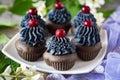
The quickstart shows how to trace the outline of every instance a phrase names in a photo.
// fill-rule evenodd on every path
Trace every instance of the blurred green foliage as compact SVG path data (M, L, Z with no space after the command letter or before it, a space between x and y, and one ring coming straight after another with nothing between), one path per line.
M0 45L4 45L5 43L9 41L9 39L5 34L1 33L0 34Z
M18 68L17 67L21 66L19 64L8 58L0 51L0 73L2 73L6 68L6 67L10 65L12 70L12 72L16 72L14 71Z
M18 15L22 15L20 16L25 15L26 11L31 7L34 7L32 6L33 2L32 0L15 0L13 5L9 10L13 13Z

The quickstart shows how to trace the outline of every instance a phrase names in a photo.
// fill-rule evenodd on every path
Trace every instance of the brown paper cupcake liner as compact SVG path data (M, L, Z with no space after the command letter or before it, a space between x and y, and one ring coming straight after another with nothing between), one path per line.
M67 34L69 30L72 26L71 22L69 20L67 23L61 24L57 24L50 22L52 21L46 20L46 23L48 32L49 32L53 35L54 35L56 30L59 29L64 29L66 32Z
M62 71L68 70L72 68L74 66L75 62L76 61L73 61L69 62L71 61L66 61L60 62L50 61L47 59L45 59L46 64L48 64L50 66L54 67L54 69Z
M78 57L82 60L87 61L94 59L98 54L99 51L93 52L84 52L78 51L77 53Z
M44 59L44 61L45 61L47 65L51 66L49 59Z
M20 57L28 61L35 61L40 57L41 57L42 54L37 54L39 55L35 54L23 53L22 52L20 53L18 49L18 53Z
M29 46L24 43L19 40L21 39L18 39L15 44L17 51L20 57L28 61L35 61L40 58L45 51L46 50L45 45L44 43L41 47L33 47Z
M97 43L93 48L93 46L89 47L83 47L85 46L81 47L77 47L77 54L80 59L86 61L92 60L92 59L96 58L96 57L98 54L101 48L101 43Z
M94 59L98 54L101 48L102 48L101 43L102 42L98 42L96 45L90 46L82 46L74 40L74 37L71 41L76 47L76 51L79 58L84 61L88 61Z

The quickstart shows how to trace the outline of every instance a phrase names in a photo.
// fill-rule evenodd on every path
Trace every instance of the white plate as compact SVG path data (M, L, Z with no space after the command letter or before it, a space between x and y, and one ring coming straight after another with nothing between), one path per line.
M36 66L36 69L43 72L52 73L68 74L78 74L87 73L91 71L99 64L100 64L106 53L107 45L107 34L105 30L100 30L100 34L101 38L102 48L99 53L97 57L93 60L89 61L85 61L77 60L75 64L72 69L65 71L60 71L56 70L53 68L47 65L46 64L42 58L37 61L33 62L29 62L22 59L18 54L15 47L15 41L19 38L19 34L17 34L6 44L2 50L3 53L10 58L17 62L21 64L24 64L29 67L34 66Z

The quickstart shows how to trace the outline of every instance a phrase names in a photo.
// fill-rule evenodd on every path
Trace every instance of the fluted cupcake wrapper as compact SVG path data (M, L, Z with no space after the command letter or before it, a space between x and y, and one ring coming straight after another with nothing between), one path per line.
M28 61L35 61L40 58L45 51L46 50L45 45L44 43L41 47L32 47L28 45L27 45L24 43L19 40L21 39L18 39L15 44L17 51L20 57Z
M102 48L101 43L102 42L98 42L96 45L90 46L83 46L76 42L74 38L70 41L76 46L76 51L79 58L84 61L88 61L94 59L98 54L101 48Z
M74 66L75 62L76 61L67 61L59 62L53 61L49 61L49 59L45 59L46 64L48 64L50 66L54 67L54 69L62 71L69 70L70 69Z
M28 61L35 61L40 57L41 57L42 54L35 54L23 53L18 50L18 52L21 58L22 58Z
M79 48L77 45L77 54L80 59L86 61L92 60L92 59L96 58L96 57L98 54L101 48L101 43L100 42L98 43L94 46L88 47L80 46Z
M60 55L56 56L58 55L54 56L56 55L51 55L50 53L46 51L43 55L43 58L45 62L47 65L52 67L57 70L63 71L71 69L74 65L76 60L78 59L77 54L76 52L71 54L64 55Z
M47 65L51 66L49 59L44 59L44 61L45 61Z
M56 30L59 29L64 29L66 32L67 34L69 30L72 26L72 25L70 21L66 23L62 24L56 24L48 20L46 20L46 23L48 32L52 34L53 35L54 35Z
M85 52L77 51L77 53L78 57L82 60L87 61L94 59L98 54L98 51L94 52Z

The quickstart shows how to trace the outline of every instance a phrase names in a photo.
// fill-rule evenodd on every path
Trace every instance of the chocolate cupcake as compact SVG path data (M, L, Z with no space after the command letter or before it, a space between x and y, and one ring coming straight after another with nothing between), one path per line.
M56 30L59 29L64 29L66 32L67 33L71 27L72 26L71 23L71 15L69 11L67 11L67 10L63 5L61 2L56 2L55 4L55 8L54 8L48 12L47 18L46 19L46 23L47 27L45 27L49 30L47 31L52 34L53 35L54 35Z
M75 33L75 30L78 29L76 28L81 26L83 21L88 20L92 20L90 21L94 22L95 25L97 25L96 22L96 20L93 14L90 13L90 8L87 6L82 6L82 10L77 13L79 14L76 15L72 21L72 26L73 24L72 29L72 33Z
M45 32L43 28L40 26L44 26L42 24L41 25L37 19L31 19L29 20L27 25L21 28L20 34L20 38L15 42L15 46L17 50L19 55L24 59L28 61L35 61L40 58L45 51L46 49L45 47L46 43Z
M61 70L62 71L71 69L74 65L77 58L77 55L75 49L76 47L71 43L67 37L65 37L66 34L64 30L62 29L57 29L56 34L56 35L51 37L50 41L46 47L47 47L47 49L45 53L44 52L43 57L45 61L47 64L48 65L53 67L57 70Z
M26 27L28 25L28 21L31 19L37 19L38 21L41 25L41 27L45 29L45 22L42 18L41 20L41 16L37 14L37 12L36 8L29 8L28 12L27 13L23 18L21 22L21 27Z
M98 54L101 48L100 37L99 32L97 28L96 23L91 21L92 20L86 20L84 21L83 21L81 26L77 27L74 37L72 40L72 43L76 45L76 49L78 57L81 59L86 61L94 59Z

